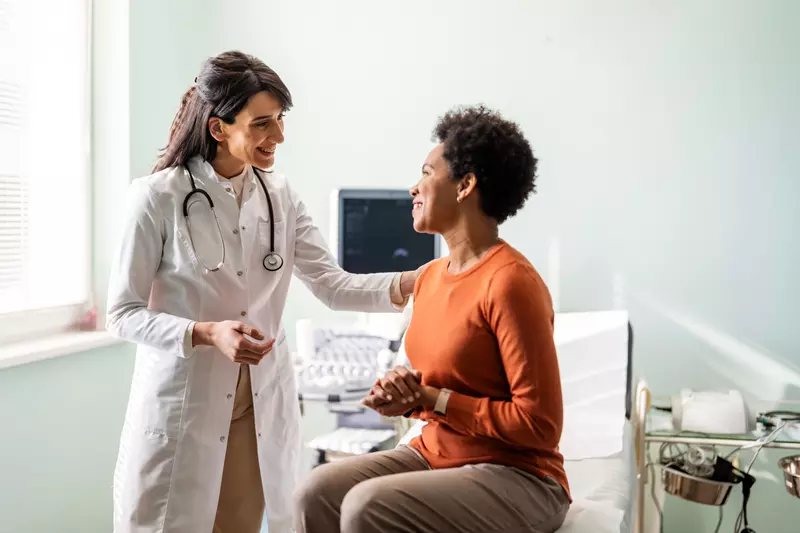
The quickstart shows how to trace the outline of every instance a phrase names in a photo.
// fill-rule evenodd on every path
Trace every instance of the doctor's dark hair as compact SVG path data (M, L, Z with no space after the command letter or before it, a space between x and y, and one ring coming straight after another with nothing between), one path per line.
M443 156L448 163L452 179L459 180L471 172L476 176L481 208L485 214L500 223L515 215L523 206L531 193L535 193L535 184L538 161L518 125L505 119L497 112L480 105L455 108L440 118L434 130L434 141L445 144Z
M196 80L196 84L184 94L170 129L167 147L162 152L152 172L157 172L166 168L185 164L193 157L199 155L208 162L216 158L217 142L211 135L208 124L210 118L216 117L229 124L233 123L237 114L246 106L251 97L260 92L266 91L276 98L285 112L292 107L291 94L277 73L257 58L237 51L229 51L207 60Z

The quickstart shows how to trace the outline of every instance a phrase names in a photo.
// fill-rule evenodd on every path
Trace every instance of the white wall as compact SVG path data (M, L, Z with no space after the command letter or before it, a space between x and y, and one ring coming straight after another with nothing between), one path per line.
M166 145L169 129L183 93L191 87L205 59L217 53L217 48L213 40L214 33L220 31L214 24L212 7L219 3L212 0L174 0L167 2L159 0L136 0L130 2L130 60L131 124L130 139L131 145L130 176L137 177L149 174L157 159L158 151Z

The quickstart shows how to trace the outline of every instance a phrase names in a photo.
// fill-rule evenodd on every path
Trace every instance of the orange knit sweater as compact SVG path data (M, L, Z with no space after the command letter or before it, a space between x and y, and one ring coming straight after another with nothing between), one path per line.
M418 410L410 415L428 421L422 433L409 444L421 453L433 469L480 463L491 463L511 466L558 481L569 494L562 456L558 450L563 420L563 405L559 369L553 335L554 314L549 291L536 271L525 257L503 241L493 248L474 267L454 276L447 272L449 258L444 258L432 263L418 279L415 289L414 310L405 343L411 365L422 373L424 385L452 390L445 417L428 410Z

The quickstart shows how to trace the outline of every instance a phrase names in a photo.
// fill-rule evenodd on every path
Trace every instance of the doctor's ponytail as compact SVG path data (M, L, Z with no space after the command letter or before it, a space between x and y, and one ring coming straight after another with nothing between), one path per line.
M169 141L172 141L176 132L180 127L183 121L188 101L192 98L196 91L196 86L192 86L183 96L180 103L180 106L171 126L169 133Z
M167 146L162 151L152 172L157 172L168 168L187 164L191 158L198 156L209 162L216 158L217 142L209 132L209 119L216 117L231 125L240 111L245 107L252 96L263 91L269 92L277 99L285 112L292 107L291 94L278 75L260 60L244 53L234 51L224 53L207 60L195 84L182 97L179 108L170 128Z

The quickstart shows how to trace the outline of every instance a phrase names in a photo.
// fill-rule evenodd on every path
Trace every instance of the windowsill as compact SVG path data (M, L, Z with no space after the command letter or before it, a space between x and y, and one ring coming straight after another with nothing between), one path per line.
M39 339L8 344L0 347L0 370L53 358L82 352L123 342L104 331L78 331L76 332L67 332Z

